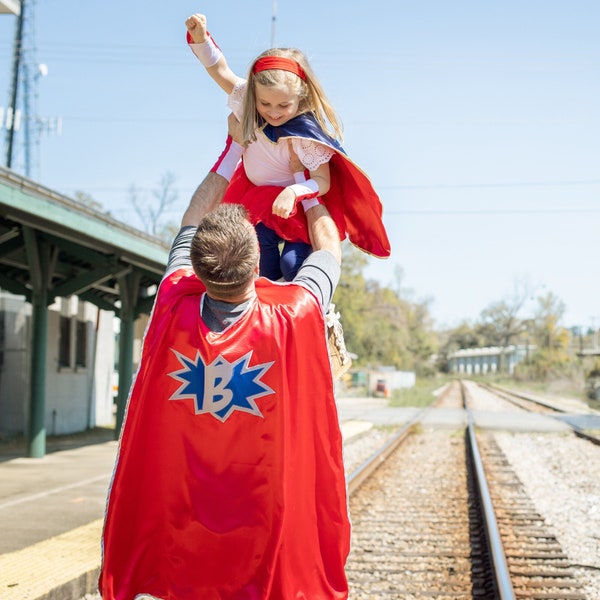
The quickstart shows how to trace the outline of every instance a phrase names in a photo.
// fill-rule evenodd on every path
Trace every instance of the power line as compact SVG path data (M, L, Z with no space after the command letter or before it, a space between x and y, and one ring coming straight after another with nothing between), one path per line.
M583 180L563 180L539 182L511 182L503 183L499 182L487 183L483 182L475 183L445 184L418 184L386 186L375 184L375 188L379 192L386 190L410 189L442 189L481 188L530 187L558 187L567 186L600 185L600 179L585 179ZM95 191L117 191L124 188L117 187L91 188ZM74 186L70 186L62 189L81 189L80 187ZM576 210L589 210L587 209L573 209ZM554 210L552 209L539 209L542 210ZM572 210L570 209L561 209L559 210Z
M412 209L388 210L384 207L384 216L433 216L437 215L454 216L464 216L468 215L475 216L518 215L564 215L569 214L580 215L600 213L600 208L578 207L544 208L501 208L479 209ZM80 191L90 194L98 193L113 194L128 194L132 187L97 187L75 186L64 187L57 186L64 193L73 193ZM185 197L190 196L195 188L177 187L173 191ZM140 187L136 186L136 190L142 193L149 193L155 190L155 187ZM108 209L114 212L127 212L131 209L122 208ZM172 212L178 212L174 208Z
M449 209L400 210L384 211L385 215L402 215L407 216L422 215L426 216L433 215L463 216L464 215L486 216L505 215L539 215L562 214L596 214L600 213L600 208L558 208L554 209L550 208L530 209Z
M452 189L489 188L505 188L528 187L557 187L572 186L595 185L600 184L600 179L591 179L587 180L574 180L552 181L528 182L508 182L502 183L498 182L488 183L483 182L471 183L445 184L402 184L386 186L377 186L377 191L388 190L426 190L433 189L437 190Z
M521 69L527 69L551 66L555 69L574 68L578 70L594 67L593 60L582 64L580 56L570 56L566 53L531 56L525 59L520 55L509 55L503 54L480 56L461 54L441 57L437 56L428 57L403 51L390 51L366 50L349 62L347 54L330 49L325 56L320 57L320 63L331 65L337 69L354 69L357 60L368 63L371 71L388 70L391 64L398 68L404 68L416 65L444 66L461 64L461 68L484 67L517 66ZM110 46L90 43L44 41L41 45L45 60L58 60L83 64L103 62L112 63L117 61L123 64L149 64L164 63L172 66L177 63L186 64L188 52L184 44L163 46L125 43L111 43ZM230 62L251 60L246 47L232 47L226 48L226 54ZM271 46L275 45L275 33L277 4L274 0L272 21ZM0 42L0 57L10 51L10 45Z

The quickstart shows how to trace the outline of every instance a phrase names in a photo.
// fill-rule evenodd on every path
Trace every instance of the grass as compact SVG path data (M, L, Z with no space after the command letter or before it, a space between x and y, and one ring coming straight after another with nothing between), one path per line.
M435 399L434 392L441 387L450 381L451 377L435 377L437 378L417 379L415 386L412 388L394 390L390 402L390 406L397 407L422 407L429 406Z
M548 381L522 381L514 379L509 376L501 376L497 375L493 377L483 377L471 376L467 378L477 381L487 381L502 386L522 391L528 391L550 396L558 396L575 398L585 400L585 390L582 384L567 378L556 379Z

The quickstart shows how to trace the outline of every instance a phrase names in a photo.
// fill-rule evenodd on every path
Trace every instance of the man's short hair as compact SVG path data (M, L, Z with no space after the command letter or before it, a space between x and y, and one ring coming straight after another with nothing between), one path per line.
M226 203L220 205L201 220L192 241L190 253L193 268L196 274L206 287L208 293L224 299L234 297L244 290L254 276L259 254L258 243L255 230L248 220L246 209L242 205Z

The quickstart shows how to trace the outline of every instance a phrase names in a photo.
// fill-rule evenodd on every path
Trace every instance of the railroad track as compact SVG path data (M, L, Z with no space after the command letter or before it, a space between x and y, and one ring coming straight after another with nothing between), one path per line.
M538 412L544 414L559 414L567 412L564 408L553 403L539 398L535 398L526 394L504 389L494 385L486 383L477 383L473 382L473 384L480 387L488 390L499 397L525 410L532 412Z
M444 430L418 431L418 422L414 422L385 446L384 457L375 455L371 459L378 466L368 476L366 464L349 476L350 510L353 526L352 550L347 565L352 600L433 598L440 600L463 598L501 599L522 598L585 600L586 596L571 572L566 558L549 528L528 499L523 487L491 434L476 434L471 417L466 431ZM464 401L462 387L454 383L439 401L441 405L451 406Z
M535 397L527 394L505 389L491 384L470 382L470 384L485 389L506 401L529 412L535 412L543 414L554 415L564 414L568 412L566 408L550 401ZM600 437L585 430L567 421L563 421L569 426L575 435L596 445L600 445Z

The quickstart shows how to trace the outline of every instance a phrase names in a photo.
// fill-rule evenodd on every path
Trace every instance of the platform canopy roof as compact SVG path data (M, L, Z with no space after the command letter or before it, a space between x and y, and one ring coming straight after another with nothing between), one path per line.
M0 0L0 14L6 14L10 13L18 15L20 11L20 4L19 0Z
M158 285L162 279L168 258L168 246L160 239L128 226L103 213L42 186L0 166L0 287L31 301L32 291L41 280L48 291L49 304L56 298L75 295L104 309L120 314L125 277L135 280L135 297L127 299L136 315L150 312Z

